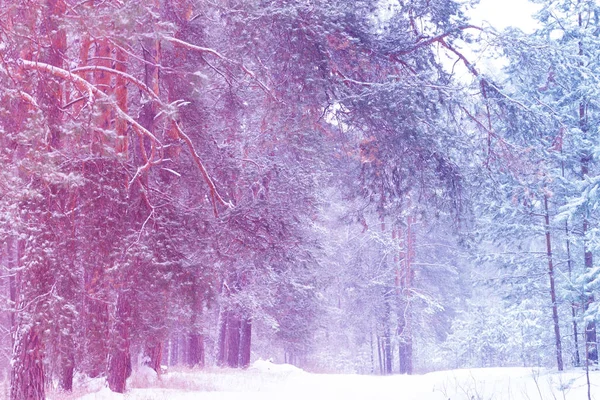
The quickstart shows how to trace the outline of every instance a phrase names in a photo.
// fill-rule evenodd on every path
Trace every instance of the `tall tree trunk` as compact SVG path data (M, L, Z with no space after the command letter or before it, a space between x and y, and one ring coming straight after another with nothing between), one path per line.
M229 367L236 368L239 366L240 356L240 334L241 322L239 317L237 317L233 311L224 311L221 320L221 324L219 330L219 344L217 364L221 366L225 365Z
M45 400L45 393L42 345L40 328L34 324L26 323L22 323L16 333L13 351L10 391L10 400Z
M241 322L241 327L240 360L240 365L243 369L249 367L251 359L251 339L252 325L251 318L244 318Z
M145 356L148 358L145 364L154 370L157 374L161 374L161 367L163 351L163 341L158 338L153 339L149 338L146 344L145 349Z
M109 312L107 303L103 300L104 273L102 265L93 265L84 272L85 289L87 294L84 298L84 310L82 319L84 327L84 341L83 345L84 349L85 361L82 366L84 372L91 377L97 377L101 375L105 372L106 365L105 365L108 354L109 320Z
M202 305L201 298L199 294L199 290L193 292L192 307L192 312L190 324L190 330L188 336L188 353L187 362L190 367L199 366L203 368L205 365L205 358L204 337L201 333L201 326L199 318L202 312ZM194 286L198 285L199 279L196 275L194 278Z
M126 121L118 117L115 122L116 138L115 149L116 153L122 155L125 159L128 155L128 144L127 131L128 125ZM123 110L126 114L128 111L128 95L127 82L121 75L117 75L115 83L115 95L117 104L121 110ZM116 57L115 70L125 73L126 71L126 64L127 58L125 52L120 49L116 49Z
M578 368L581 364L579 349L579 337L576 310L578 308L574 301L571 301L571 311L573 331L574 349L574 365ZM571 250L570 231L568 221L565 221L566 253L567 251L567 267L569 282L573 281L572 280L572 265ZM564 161L561 161L561 175L564 180L565 174ZM562 145L561 147L561 155L562 153Z
M176 332L171 334L171 338L169 340L169 366L174 366L179 364L179 334Z
M585 331L586 347L586 358L587 362L598 363L598 355L596 329L596 323L592 320L587 323ZM582 233L584 238L584 263L586 271L593 269L593 255L589 247L587 236L589 229L589 217L586 209L586 213L584 216ZM579 104L579 126L585 137L587 136L589 129L588 123L586 102L582 99ZM581 169L582 179L585 179L589 172L589 164L592 160L592 156L588 149L585 154L581 157ZM594 302L594 297L592 293L584 301L584 311L588 310L590 304ZM583 17L580 11L578 15L578 20L579 28L583 29ZM584 56L583 43L580 39L579 44L579 56ZM580 61L580 66L583 66L583 61Z
M574 351L574 365L578 368L581 364L579 349L579 335L578 328L576 311L577 307L575 302L571 301L571 312L573 329ZM567 261L568 273L569 281L571 281L572 269L572 264L570 246L568 222L565 222L565 231L567 239L566 242L567 257Z
M408 342L399 342L399 364L400 370L398 371L402 374L412 374L413 370L412 363L412 351L413 353L412 345L412 341L407 343Z
M189 334L188 341L188 365L191 367L199 366L203 368L205 365L205 359L204 336L195 332Z
M374 352L373 336L373 332L371 330L370 335L370 349L371 371L372 376L375 372Z
M105 154L106 134L111 128L112 110L107 104L99 104L100 113L97 116L95 123L96 128L93 133L91 147L94 154L101 156ZM96 65L106 68L112 68L111 53L112 49L107 38L102 38L95 41L95 61ZM109 72L101 70L97 70L93 72L95 86L106 94L111 95L113 87L111 83L112 76Z
M169 342L169 366L174 366L178 365L179 361L179 350L180 352L179 343L179 334L176 332L171 335L171 338Z
M392 374L392 359L393 355L392 351L391 340L389 328L387 334L383 338L383 343L384 365L384 374Z
M391 296L387 290L384 296L385 308L383 325L384 329L384 333L382 346L383 360L384 374L392 374L392 358L391 333L391 306L390 302L392 301Z
M59 318L58 327L59 373L59 386L64 391L72 391L73 383L73 376L75 364L75 352L76 344L74 338L75 334L74 327L76 323L76 317L75 313L71 313L69 309L61 310L64 314ZM58 285L58 292L60 297L70 302L75 301L74 287L73 283L66 276L62 276ZM72 267L73 271L76 268Z
M378 334L377 336L377 349L379 369L379 373L380 375L384 375L383 361L382 339Z
M10 321L11 325L10 328L11 336L14 340L15 324L15 311L17 307L16 304L16 280L15 276L17 273L18 261L20 258L18 254L18 242L12 235L7 240L7 264L9 279L9 289L10 311Z
M131 364L129 330L129 319L131 311L129 301L123 293L119 293L117 300L114 322L111 332L112 340L108 366L108 374L107 379L110 390L119 393L124 393L126 388L126 379L130 376L132 368Z
M241 322L239 317L234 313L230 311L227 329L228 342L228 346L227 364L229 367L236 368L239 366L240 352L240 336Z
M556 300L555 281L553 263L553 258L551 242L550 221L548 205L548 199L547 195L544 195L544 210L545 234L547 254L548 264L548 271L550 282L550 293L552 305L552 309L554 329L556 353L557 367L559 371L563 371L562 347L559 322L558 312Z
M399 372L402 374L413 374L413 354L411 312L410 303L410 296L412 288L412 280L413 274L412 267L412 263L414 256L414 239L413 218L408 215L406 233L403 239L405 248L403 253L400 254L401 269L398 280L397 289L399 299L398 316L399 354Z
M222 367L226 365L228 344L227 336L228 328L228 315L229 311L222 311L220 316L219 327L218 344L217 361L217 365Z
M36 400L45 398L44 387L44 367L43 363L44 351L43 336L47 322L43 317L43 310L47 310L49 306L48 301L53 279L49 261L44 259L39 250L49 245L49 235L45 234L39 235L31 234L31 240L24 251L23 256L26 261L17 273L16 286L16 294L18 301L11 366L11 400ZM49 229L44 217L49 213L38 213L37 217L43 221L40 226L46 233ZM30 211L35 215L35 211L43 208L46 202L41 200L41 204L32 204ZM36 262L39 258L42 262Z
M32 230L28 242L29 261L23 268L15 282L15 297L19 299L14 335L13 352L11 362L11 383L10 396L11 400L32 400L45 399L43 355L44 347L42 338L45 321L40 318L41 310L49 305L43 304L52 284L52 264L47 253L38 253L41 248L52 251L55 243L53 235L49 233L53 214L52 189L38 187L39 192L47 197L39 203L35 201L28 205L36 221L32 221L41 232ZM40 53L42 61L54 66L62 68L64 54L66 50L66 32L58 26L58 20L65 12L66 6L63 0L46 0L39 26L40 32L51 42ZM61 148L61 131L62 111L56 105L63 102L62 85L54 80L39 79L36 96L47 118L49 134L44 144L47 150L55 150ZM42 154L44 150L37 147L38 154ZM34 8L31 13L37 13Z
M71 346L71 350L64 348L65 353L61 354L60 365L60 374L59 387L64 391L72 391L73 387L73 378L75 362L74 349L74 344L72 340L70 342Z
M585 329L586 349L586 358L588 362L594 363L598 363L598 354L596 328L596 324L594 320L587 322ZM593 269L593 254L589 247L587 236L589 229L589 223L588 216L585 214L583 224L584 248L584 263L586 271ZM589 157L582 158L582 175L584 179L589 174ZM589 307L595 300L594 295L590 294L584 301L584 311L587 311ZM585 116L584 108L580 108L580 113Z

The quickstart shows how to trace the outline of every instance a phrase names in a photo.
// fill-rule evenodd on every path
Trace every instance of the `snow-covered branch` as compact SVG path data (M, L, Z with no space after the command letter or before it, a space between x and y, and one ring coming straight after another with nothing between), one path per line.
M259 85L260 88L264 91L270 96L275 99L271 89L268 87L257 78L255 73L252 71L242 63L231 59L227 57L215 50L210 48L195 45L173 37L169 36L163 36L163 39L169 42L182 47L202 53L209 54L228 63L236 66L242 70L246 74Z
M24 69L31 69L49 73L57 77L70 81L75 85L88 92L90 101L95 96L104 100L114 109L118 117L128 122L144 135L151 139L153 143L161 146L161 143L156 136L146 129L128 114L121 109L116 102L116 101L89 82L79 76L74 74L70 71L45 63L20 59L19 62Z

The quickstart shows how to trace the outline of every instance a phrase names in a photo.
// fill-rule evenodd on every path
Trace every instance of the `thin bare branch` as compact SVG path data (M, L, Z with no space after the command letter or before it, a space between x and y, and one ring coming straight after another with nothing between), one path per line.
M214 49L195 45L173 37L167 36L163 36L163 39L169 42L183 47L192 50L196 51L201 53L210 54L226 62L236 66L241 69L244 73L248 75L271 97L276 100L272 90L263 83L256 77L255 73L248 68L242 63L231 59L225 56Z
M184 140L187 145L190 152L195 162L200 170L202 174L204 179L209 187L210 192L213 199L213 211L216 217L218 216L218 212L216 207L215 200L228 208L233 208L232 202L226 202L223 198L218 191L214 182L208 173L200 157L197 153L189 136L185 134L177 122L174 122L176 128L180 137Z

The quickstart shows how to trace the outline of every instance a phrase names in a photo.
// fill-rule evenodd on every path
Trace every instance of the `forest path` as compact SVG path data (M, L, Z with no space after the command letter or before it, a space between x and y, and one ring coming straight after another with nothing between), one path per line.
M451 370L411 376L376 376L341 374L315 374L306 372L289 365L278 365L259 360L247 371L210 369L205 371L183 370L170 371L158 380L147 371L138 371L130 382L131 389L124 395L110 392L107 388L81 396L69 396L68 399L89 400L276 400L355 399L400 400L549 400L553 399L572 400L587 400L587 388L584 370L573 370L560 373L534 368L496 368ZM591 399L600 400L600 371L591 371ZM60 395L50 396L49 400L61 400Z

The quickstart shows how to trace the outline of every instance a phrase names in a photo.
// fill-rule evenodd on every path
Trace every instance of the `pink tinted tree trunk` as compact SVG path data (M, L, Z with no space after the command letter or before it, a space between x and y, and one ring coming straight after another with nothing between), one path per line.
M45 388L41 334L38 326L28 323L21 323L16 333L13 351L10 392L10 400L45 400Z
M118 295L115 317L115 322L111 332L112 340L111 347L111 351L109 356L108 373L107 379L110 390L119 393L124 393L126 389L126 379L130 376L132 368L131 363L129 332L129 318L131 311L129 301L122 293Z

